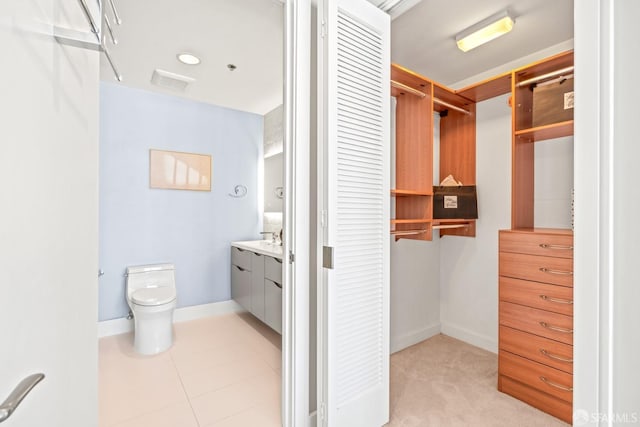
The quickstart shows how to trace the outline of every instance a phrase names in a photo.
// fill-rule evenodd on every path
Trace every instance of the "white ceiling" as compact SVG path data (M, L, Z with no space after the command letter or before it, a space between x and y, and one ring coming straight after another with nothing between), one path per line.
M281 2L273 0L114 0L123 21L121 26L113 26L119 43L114 46L107 44L123 78L122 85L180 96L229 108L261 114L265 114L282 103L283 89L283 7ZM160 69L197 79L185 91L181 92L152 85L150 80L155 67ZM201 58L201 64L196 66L185 65L176 60L176 55L184 50L193 53ZM101 78L105 81L114 82L113 72L102 54L101 65ZM230 62L238 68L232 72L226 67Z
M510 62L573 38L573 0L424 0L392 22L392 61L415 71L445 85L450 85L477 75L485 71ZM476 23L505 9L509 9L517 22L511 32L497 39L468 52L464 53L457 48L454 36Z
M259 114L265 114L282 103L283 83L283 4L277 0L147 0L116 1L124 24L115 27L119 43L109 47L124 79L123 85L186 97L195 100ZM573 38L573 0L408 0L395 11L402 14L392 21L392 60L446 85L450 85L501 65ZM467 53L457 50L454 38L456 34L475 23L507 7L517 19L514 30L509 34ZM196 79L184 93L152 85L149 80L155 67ZM176 54L185 51L195 53L203 60L199 66L188 66L177 61ZM101 66L102 80L114 82L113 75L103 55ZM230 62L238 68L231 73L227 68ZM385 0L368 0L376 6Z

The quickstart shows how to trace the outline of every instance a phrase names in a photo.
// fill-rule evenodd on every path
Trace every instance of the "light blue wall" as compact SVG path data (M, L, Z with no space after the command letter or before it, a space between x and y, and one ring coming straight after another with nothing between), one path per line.
M125 283L123 275L127 266L165 262L175 263L178 300L178 307L230 300L230 241L257 239L261 220L258 207L258 166L263 150L263 117L257 115L111 84L102 83L100 94L100 246L100 267L105 273L99 280L99 320L105 320L126 316L128 312L125 296ZM208 154L212 155L213 172L211 192L149 189L149 152L150 148ZM233 198L228 195L237 184L247 185L249 194L243 198Z

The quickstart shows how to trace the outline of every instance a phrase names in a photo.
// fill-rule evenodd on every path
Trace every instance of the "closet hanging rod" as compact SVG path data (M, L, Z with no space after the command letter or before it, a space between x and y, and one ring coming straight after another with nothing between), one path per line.
M467 224L450 224L446 225L435 225L431 228L436 229L449 229L466 228L470 225Z
M521 87L547 79L552 77L559 76L563 74L573 72L574 70L574 66L570 66L551 72L535 77L523 81L516 84L517 87Z
M425 93L411 87L399 82L392 80L391 81L391 86L392 86L418 96L422 98L426 97Z
M438 104L457 111L463 113L467 115L468 115L472 114L470 112L462 108L449 103L438 98L434 97L433 99L434 103Z
M574 78L574 74L569 74L567 75L563 75L553 79L542 82L537 85L539 87L552 84L560 81L572 79Z
M410 235L417 235L422 234L427 232L428 231L423 229L419 229L417 230L399 230L391 231L392 236L393 235L399 236Z
M427 96L425 93L411 87L402 83L392 80L391 81L392 86L423 98ZM434 103L447 107L465 114L470 115L470 112L460 107L454 105L447 102L434 97L433 99Z

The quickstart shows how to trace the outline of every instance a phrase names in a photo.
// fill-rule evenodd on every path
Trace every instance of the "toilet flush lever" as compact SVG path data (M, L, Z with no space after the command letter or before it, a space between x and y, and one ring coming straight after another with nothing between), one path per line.
M105 274L103 270L101 269L99 269L98 272L98 277L100 277L104 275Z

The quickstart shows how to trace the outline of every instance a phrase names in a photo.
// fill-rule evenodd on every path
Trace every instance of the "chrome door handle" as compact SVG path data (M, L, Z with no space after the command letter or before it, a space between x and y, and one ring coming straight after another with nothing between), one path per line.
M0 423L8 419L26 396L41 380L45 378L45 375L41 373L37 373L29 376L22 380L0 406Z

